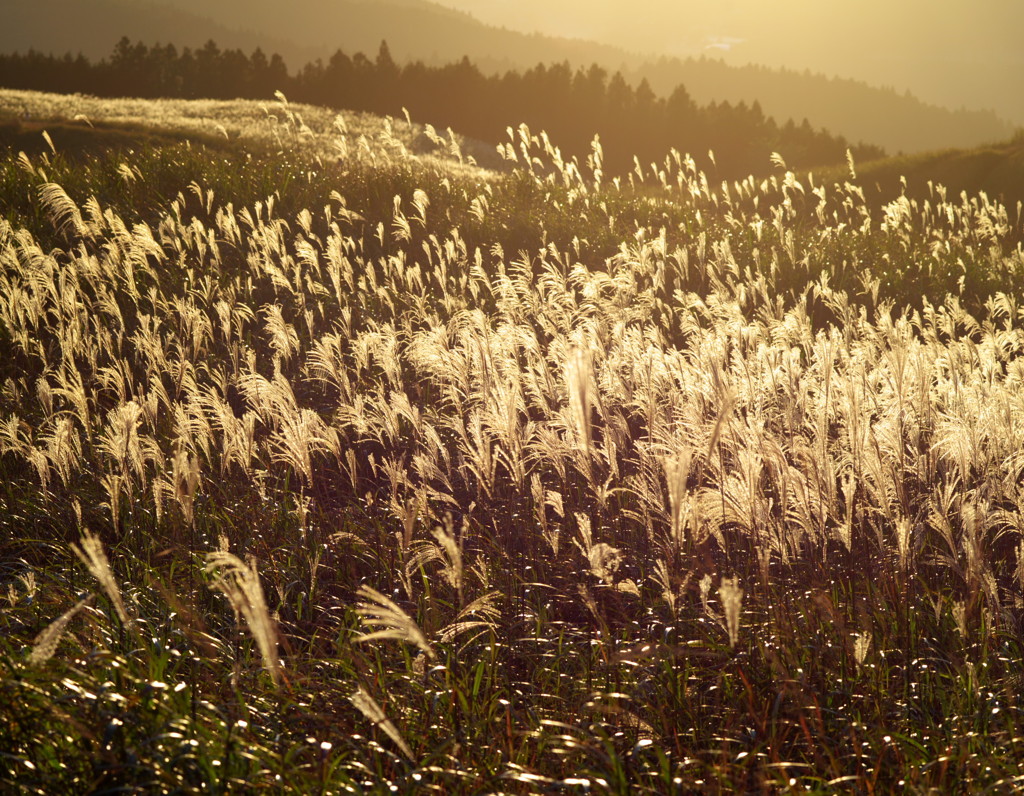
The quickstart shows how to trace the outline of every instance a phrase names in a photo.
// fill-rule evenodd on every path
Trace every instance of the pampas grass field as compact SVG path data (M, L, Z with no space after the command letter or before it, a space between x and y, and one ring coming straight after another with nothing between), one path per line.
M677 151L624 175L604 174L599 139L587 158L566 158L542 132L510 128L497 170L479 167L466 142L398 120L334 119L286 103L110 103L4 91L0 103L49 131L35 152L6 150L0 170L0 784L23 793L379 793L1006 792L1024 788L1024 259L1021 208L928 185L927 197L871 206L855 173L827 184L787 170L783 152L756 178L723 183ZM149 143L63 150L57 130L88 132L129 123Z

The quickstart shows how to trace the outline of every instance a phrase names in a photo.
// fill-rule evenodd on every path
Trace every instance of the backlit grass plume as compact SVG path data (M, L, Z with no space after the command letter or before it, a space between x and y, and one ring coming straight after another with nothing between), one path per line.
M35 666L41 665L52 657L70 621L84 608L94 600L93 594L81 600L45 628L34 640L32 648L28 658L28 664Z
M120 589L114 577L100 538L89 530L85 529L78 545L72 544L71 548L103 589L123 626L127 626L131 623L123 602Z
M371 628L379 627L380 629L358 636L355 641L362 643L380 639L389 639L401 641L415 646L430 658L436 658L435 652L418 624L392 600L369 586L363 584L357 593L362 599L355 611L361 618L363 624Z
M412 751L393 723L386 715L383 710L364 687L360 685L355 693L348 698L361 714L374 725L384 731L406 757L411 761L415 761Z
M264 667L270 675L275 685L279 684L281 677L281 667L278 651L277 627L268 610L254 559L243 561L229 552L221 550L207 554L206 571L214 575L211 587L223 593L228 599L238 618L242 618L260 651Z

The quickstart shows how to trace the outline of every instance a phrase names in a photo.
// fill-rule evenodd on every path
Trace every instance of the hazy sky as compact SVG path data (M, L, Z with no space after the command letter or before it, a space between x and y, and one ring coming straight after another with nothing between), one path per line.
M719 56L732 63L760 63L816 71L909 90L928 101L954 106L995 107L1010 93L1024 94L1024 2L1020 0L741 0L635 0L608 2L589 0L435 0L441 4L467 11L483 21L515 29L592 39L616 44L629 50L685 56L703 53Z

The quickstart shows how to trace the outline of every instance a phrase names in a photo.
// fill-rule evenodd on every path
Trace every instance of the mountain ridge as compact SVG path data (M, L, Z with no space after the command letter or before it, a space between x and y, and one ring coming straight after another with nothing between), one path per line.
M758 102L766 114L780 121L808 119L814 127L822 127L853 140L879 144L896 153L960 146L974 146L1010 137L1013 127L992 113L948 111L890 90L808 74L787 73L780 70L730 66L718 60L648 59L615 47L584 41L521 33L486 25L465 12L422 0L294 0L284 15L274 4L239 0L139 0L133 3L114 0L8 0L8 23L0 33L0 52L32 48L49 52L81 52L93 58L105 58L122 35L151 44L161 41L197 48L211 38L224 48L280 53L293 71L318 58L326 59L336 51L373 53L385 38L396 61L452 62L466 56L487 73L567 61L577 67L597 63L610 72L621 71L634 85L646 79L658 94L667 95L680 83L699 101ZM64 31L51 23L53 19L71 20Z

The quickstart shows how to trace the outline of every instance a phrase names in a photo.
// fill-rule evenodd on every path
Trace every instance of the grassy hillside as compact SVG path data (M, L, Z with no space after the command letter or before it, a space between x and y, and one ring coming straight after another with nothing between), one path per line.
M300 150L304 157L321 161L344 160L368 149L372 140L399 151L406 147L420 154L430 154L430 150L454 148L467 163L478 160L482 166L500 167L502 163L489 146L457 135L442 146L431 129L405 120L396 121L357 111L339 111L298 103L291 103L280 93L273 101L228 100L166 100L103 99L87 96L0 89L0 122L7 132L3 141L10 147L19 142L32 149L47 145L39 133L45 129L55 141L62 131L78 137L70 148L70 155L93 138L98 144L105 131L112 135L164 138L168 140L201 142L237 152Z
M901 178L905 178L914 195L923 198L928 192L928 183L945 186L950 195L959 195L962 191L972 195L982 192L1012 208L1020 201L1024 200L1024 135L1019 135L1009 141L970 149L954 149L886 159L866 164L858 168L865 186L870 186L880 199L890 202L902 189Z
M622 181L604 181L599 148L588 163L562 162L552 144L520 127L505 146L506 173L464 166L455 155L415 156L382 121L354 143L284 106L258 113L242 104L213 107L154 104L90 108L97 135L77 150L0 151L0 600L0 785L14 792L550 793L857 792L1010 791L1022 782L1020 672L1024 659L1024 402L1024 262L1019 219L983 196L867 204L859 178L810 183L775 163L772 176L719 185L680 154ZM17 96L35 122L80 99Z

